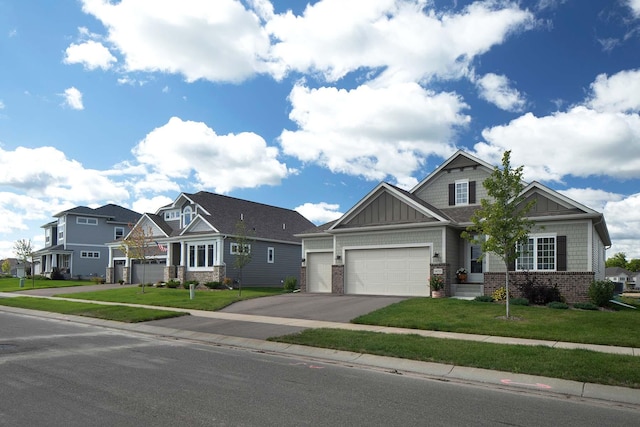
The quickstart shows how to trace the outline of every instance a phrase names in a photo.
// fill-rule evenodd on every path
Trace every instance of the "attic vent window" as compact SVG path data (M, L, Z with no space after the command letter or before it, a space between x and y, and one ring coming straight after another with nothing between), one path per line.
M284 222L282 226L283 230L287 229L286 228L286 224Z
M240 220L243 221L244 220L244 216L242 212L240 215Z

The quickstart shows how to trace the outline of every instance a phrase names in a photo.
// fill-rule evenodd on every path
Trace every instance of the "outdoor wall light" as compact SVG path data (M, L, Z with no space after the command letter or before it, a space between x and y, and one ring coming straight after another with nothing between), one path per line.
M302 258L301 261L303 263L307 260L304 258Z
M336 258L337 261L340 261L341 259L341 255L337 255Z
M434 253L433 257L435 258L439 258L440 254L439 256L439 253L435 252L437 253Z

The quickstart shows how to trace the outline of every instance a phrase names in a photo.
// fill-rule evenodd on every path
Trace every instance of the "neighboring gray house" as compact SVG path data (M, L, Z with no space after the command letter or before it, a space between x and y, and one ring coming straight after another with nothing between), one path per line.
M447 296L490 295L505 283L505 265L493 254L482 257L481 247L462 238L461 233L470 225L473 212L479 208L481 199L489 197L482 183L495 170L492 165L462 151L458 151L409 192L383 182L377 186L338 220L299 234L303 241L302 290L309 292L321 292L339 294L358 294L430 296L428 280L433 274L444 277ZM587 300L587 291L591 281L605 278L605 250L612 244L603 215L535 181L522 190L526 201L537 200L529 217L536 223L528 239L528 252L511 267L512 279L521 279L526 270L544 283L555 282L568 302ZM468 272L466 283L459 283L455 272L462 267Z
M638 285L638 278L640 275L640 273L635 272L631 272L621 267L606 267L605 278L617 284L623 285L620 290L621 291L625 289L635 289Z
M238 281L240 273L234 267L234 261L239 248L234 239L239 221L243 221L251 241L248 249L251 254L251 262L242 270L242 286L280 286L285 278L291 276L299 278L301 258L301 239L293 235L315 226L296 211L202 191L194 194L181 193L172 204L161 208L154 214L144 214L133 229L141 228L150 237L145 255L147 263L126 257L118 242L111 243L107 273L107 282L154 283L173 279L183 282L194 279L201 283L221 281L226 277Z
M64 211L54 215L56 220L42 226L45 231L45 247L34 253L34 274L40 274L50 277L53 272L57 271L67 278L102 276L108 264L109 258L109 251L105 243L124 238L131 225L137 222L141 215L129 209L113 204L108 204L97 208L92 208L81 206Z

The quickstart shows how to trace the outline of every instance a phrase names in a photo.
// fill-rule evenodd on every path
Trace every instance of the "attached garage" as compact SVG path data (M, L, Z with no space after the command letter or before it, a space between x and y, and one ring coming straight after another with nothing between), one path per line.
M317 252L315 253L307 253L306 265L307 277L307 292L331 293L331 274L333 259L332 252Z
M429 296L428 278L430 274L430 247L403 247L398 248L354 249L345 251L345 294L354 294L385 295L404 296Z
M164 280L164 271L166 264L164 260L147 260L145 264L143 264L139 261L133 261L132 265L131 280L131 284L139 284L144 282L146 284L159 282Z

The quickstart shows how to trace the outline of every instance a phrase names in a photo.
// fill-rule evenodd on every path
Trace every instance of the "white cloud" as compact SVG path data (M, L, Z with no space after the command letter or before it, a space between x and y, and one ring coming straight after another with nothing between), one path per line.
M78 89L74 87L70 87L64 91L63 97L65 98L64 105L65 105L75 110L83 110L84 108L82 98L82 93Z
M86 69L92 70L99 68L106 70L110 68L117 60L111 53L102 43L91 40L78 44L71 44L65 51L64 63L69 64L83 64Z
M0 109L4 109L5 107L5 105L3 101L1 99L0 102Z
M602 190L590 188L571 188L573 189L558 190L558 192L590 208L599 212L603 212L608 203L621 201L624 197L622 194L612 193Z
M467 73L472 60L495 45L502 43L511 32L528 28L533 25L533 14L521 9L514 3L488 1L472 3L459 14L435 12L430 3L418 0L401 1L391 0L356 0L346 3L341 0L325 0L306 7L302 16L295 16L291 13L276 15L266 25L266 29L276 40L271 52L283 69L308 73L319 72L329 81L336 81L353 71L365 68L383 70L377 80L382 84L396 82L417 81L434 76L447 77L458 77Z
M512 112L522 111L525 106L526 102L523 96L515 89L511 87L509 79L505 76L492 73L488 73L477 80L476 84L479 90L479 97L495 105L500 109Z
M628 0L628 6L630 7L633 14L635 18L640 18L640 0Z
M621 200L608 202L605 208L604 213L612 241L612 248L608 252L608 256L618 252L625 252L629 258L640 258L640 245L637 244L640 240L640 213L640 193L625 198Z
M339 211L339 204L332 204L324 202L321 202L316 204L312 203L306 203L293 209L311 221L316 224L323 224L327 222L335 220L341 217L343 213Z
M173 116L166 124L153 130L132 150L138 161L159 174L173 179L190 177L194 172L196 186L202 188L213 188L215 192L225 193L238 188L252 188L264 185L276 185L290 173L285 164L278 162L278 148L268 146L263 138L253 133L218 135L204 123L183 120Z
M133 210L140 213L154 213L160 208L169 204L173 202L174 199L172 199L166 196L156 196L152 198L143 198L136 200L133 204Z
M67 159L64 153L52 147L29 148L19 147L12 151L5 151L0 148L0 186L10 187L30 197L49 201L58 206L64 202L69 203L82 203L99 202L105 200L125 200L130 196L122 186L111 181L99 171L86 169L77 161Z
M296 131L285 130L279 138L284 152L303 161L316 163L336 172L359 176L372 180L381 180L392 175L403 188L410 188L418 182L411 175L421 166L427 156L434 155L445 157L453 153L453 146L446 143L452 139L455 127L467 125L469 118L461 112L467 107L457 95L448 93L433 93L413 83L395 85L385 88L374 88L364 85L350 91L333 88L310 89L299 84L294 87L289 97L292 107L290 117L300 129Z
M171 0L123 0L117 3L101 0L83 0L83 11L94 16L108 28L107 40L124 56L126 71L162 72L181 74L189 81L202 80L239 82L263 70L260 59L267 56L269 48L269 37L261 27L259 19L254 13L246 10L240 2L232 0L219 0L208 2L197 0L185 0L178 2Z
M589 106L599 111L613 111L617 112L640 111L640 68L633 70L627 70L619 72L609 77L605 74L601 74L597 76L595 81L591 85L592 95L588 102Z

